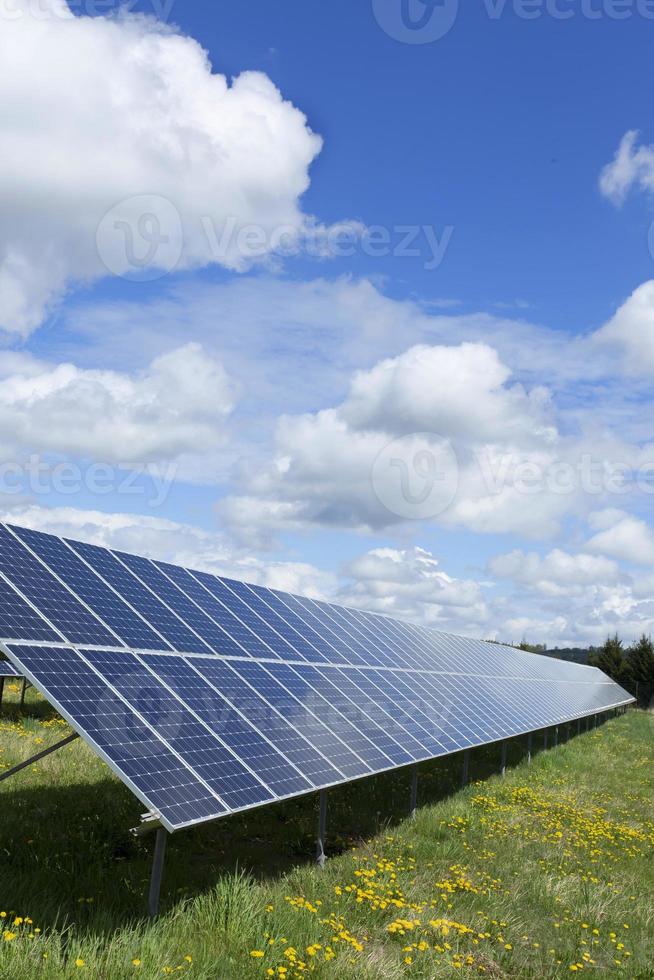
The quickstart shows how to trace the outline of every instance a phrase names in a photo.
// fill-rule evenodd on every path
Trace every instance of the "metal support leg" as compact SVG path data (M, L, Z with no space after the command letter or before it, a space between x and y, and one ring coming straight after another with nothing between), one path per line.
M502 778L506 777L507 755L507 744L506 740L502 742L501 751L501 758L500 773Z
M27 679L23 678L21 693L20 702L20 708L23 709L24 707L25 697L27 686Z
M79 737L78 733L74 733L52 746L43 750L30 758L1 773L0 774L0 782L1 782L18 772L30 766L34 763L51 754L61 748L67 745Z
M554 733L554 748L558 747L559 730L558 726L555 726Z
M527 763L530 767L532 760L532 745L533 737L531 732L529 732L527 740Z
M159 827L156 832L155 844L148 902L148 913L150 918L154 918L158 915L160 894L163 871L165 853L168 834L164 827Z
M590 731L589 730L589 716L586 716L586 732Z
M470 750L466 749L463 754L462 784L463 788L467 785L469 780L469 772Z
M577 733L578 735L581 734L581 718L577 719Z
M316 860L318 865L323 869L326 861L325 847L325 843L327 819L327 791L321 790L319 796L319 830L318 835Z
M594 720L593 725L594 729L597 729L598 725L597 716L597 714L594 715Z
M412 769L411 789L410 800L410 817L415 820L417 809L418 779L418 770L416 765Z
M543 739L543 746L544 750L547 750L548 746L548 730L546 729L544 730Z
M4 685L5 679L4 677L0 677L0 709L1 711L4 689Z

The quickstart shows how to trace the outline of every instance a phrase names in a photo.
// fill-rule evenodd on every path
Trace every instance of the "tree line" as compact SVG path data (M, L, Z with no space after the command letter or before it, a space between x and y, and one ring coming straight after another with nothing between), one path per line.
M589 663L603 671L637 698L640 705L647 707L654 701L654 645L651 638L645 634L633 645L625 647L617 633L608 637L602 646L592 650L589 656Z

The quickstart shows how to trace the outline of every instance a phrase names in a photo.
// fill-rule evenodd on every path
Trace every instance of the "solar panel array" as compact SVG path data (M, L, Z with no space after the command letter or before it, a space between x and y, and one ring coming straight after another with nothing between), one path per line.
M9 525L0 525L0 646L13 662L170 830L589 715L632 701L628 693L595 668L566 663L486 642L470 640L388 618Z
M20 676L18 672L14 666L8 661L0 660L0 678L16 677Z

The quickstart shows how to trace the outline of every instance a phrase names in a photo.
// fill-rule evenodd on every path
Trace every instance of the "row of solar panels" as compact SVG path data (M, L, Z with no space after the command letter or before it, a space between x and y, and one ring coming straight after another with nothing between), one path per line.
M571 682L587 682L592 668L559 662L481 641L467 640L357 610L349 609L147 559L20 528L0 525L0 637L6 639L130 648L300 662L457 672L485 676L503 676L554 679L564 676Z
M601 675L589 684L434 675L426 672L220 659L216 657L147 654L11 644L6 648L19 666L97 750L150 809L159 813L165 826L171 830L225 814L494 741L598 711L625 700L624 691Z
M524 653L508 647L454 637L405 623L25 529L0 525L0 633L3 651L170 830L240 810L548 726L630 701L629 696L598 670Z

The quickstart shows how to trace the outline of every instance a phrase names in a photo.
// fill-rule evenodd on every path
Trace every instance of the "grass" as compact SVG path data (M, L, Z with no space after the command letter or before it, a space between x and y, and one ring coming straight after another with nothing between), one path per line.
M521 740L511 742L507 778L498 779L499 747L476 751L471 758L473 784L460 791L461 756L419 767L421 807L415 820L406 820L410 775L405 772L369 779L329 793L329 860L323 873L313 865L317 808L316 796L277 805L170 837L160 918L153 923L144 918L153 839L133 839L128 829L138 824L142 807L79 740L0 785L0 976L3 980L84 977L115 979L177 975L214 980L275 977L384 978L469 976L551 978L583 973L654 979L654 716L634 711L536 756L528 769ZM22 716L17 708L17 685L12 685L0 721L0 770L26 758L68 733L66 724L31 690Z

